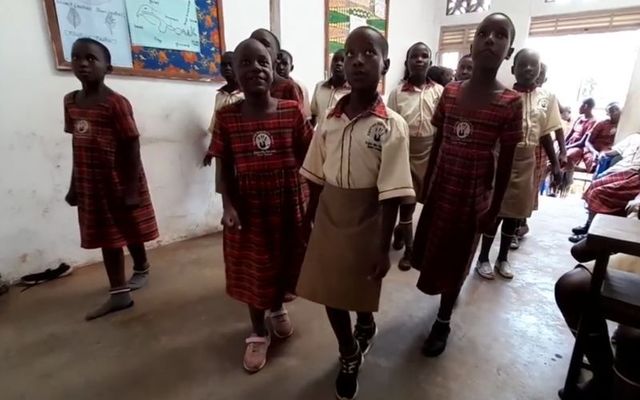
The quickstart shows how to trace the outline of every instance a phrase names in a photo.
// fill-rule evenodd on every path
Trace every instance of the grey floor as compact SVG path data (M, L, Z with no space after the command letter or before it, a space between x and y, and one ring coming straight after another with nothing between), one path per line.
M219 236L210 236L166 246L149 252L154 269L150 286L135 294L136 307L119 314L88 323L83 320L84 313L105 298L106 278L100 265L77 270L72 276L21 292L16 287L0 299L0 399L230 399L332 399L336 366L336 345L322 307L300 299L288 306L297 331L289 341L272 345L268 366L251 377L242 371L241 361L249 326L246 308L225 296L221 241ZM394 268L384 284L381 312L377 317L381 333L362 370L360 399L513 400L552 400L564 377L573 342L555 305L553 293L554 281L574 264L569 254L568 229L582 222L584 215L581 203L574 199L559 200L545 198L539 211L531 221L532 233L512 257L517 276L511 283L501 280L486 282L470 274L453 318L453 330L447 351L438 359L425 359L418 352L435 315L439 299L422 295L415 288L417 272L403 273Z

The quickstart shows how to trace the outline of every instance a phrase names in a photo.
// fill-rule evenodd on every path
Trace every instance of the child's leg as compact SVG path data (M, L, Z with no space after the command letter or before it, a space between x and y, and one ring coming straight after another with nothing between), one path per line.
M265 310L249 306L249 311L252 324L253 332L246 340L247 347L246 348L243 363L243 367L249 372L254 373L259 371L266 365L268 348L270 344L270 340L265 321Z
M359 348L353 334L350 315L348 311L332 308L327 306L326 309L327 315L339 345L339 351L342 356L350 356L359 352Z
M512 242L514 238L518 223L518 220L513 218L504 218L502 225L501 238L499 252L496 264L496 269L500 275L507 279L513 279L513 272L508 261L508 254Z
M150 266L148 262L146 251L144 244L132 244L128 245L128 249L134 262L134 272L129 282L129 287L133 290L139 289L146 285L148 281Z
M294 331L293 326L289 317L288 312L284 306L283 302L279 302L270 308L270 318L274 335L280 339L284 339L290 337Z
M476 267L476 272L482 277L486 279L494 279L494 275L493 268L489 261L489 254L499 225L502 219L498 218L493 226L486 232L482 236L481 244L481 248Z
M130 289L126 281L124 267L124 253L122 248L114 249L107 249L103 248L102 251L104 264L110 284L110 297L105 303L96 309L90 312L86 316L86 320L91 320L119 310L131 307L133 304L130 294Z
M399 228L401 230L405 248L405 252L398 265L400 270L407 271L411 269L411 259L413 244L413 215L415 211L416 205L415 203L411 204L401 204L399 208L400 219Z
M351 399L355 398L358 392L358 375L363 356L358 343L354 337L352 329L349 311L326 307L326 312L339 344L340 359L340 370L336 380L336 393L339 398ZM362 315L363 320L370 317Z
M256 307L249 306L249 311L253 329L253 333L261 337L266 337L268 334L266 325L265 320L265 310L254 308Z
M423 345L422 350L423 355L430 357L436 357L443 353L446 348L447 341L451 330L450 325L451 316L455 305L459 296L462 286L461 284L459 287L442 293L441 296L440 306L436 320L433 325L430 333Z
M368 354L373 344L373 340L377 333L377 327L374 318L373 313L367 312L357 312L357 320L353 334L359 345L361 351L363 355Z

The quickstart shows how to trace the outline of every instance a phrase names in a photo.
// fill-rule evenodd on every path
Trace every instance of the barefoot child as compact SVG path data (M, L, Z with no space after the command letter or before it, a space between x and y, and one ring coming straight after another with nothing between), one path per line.
M540 144L551 162L555 182L560 182L561 174L552 139L551 133L562 127L557 99L554 95L536 85L536 80L540 70L540 55L531 49L522 49L515 55L512 71L516 78L514 89L520 93L524 104L523 123L524 136L516 147L510 181L502 203L498 220L483 233L481 249L475 271L484 279L494 279L494 269L489 261L489 253L500 222L502 222L502 227L499 254L494 268L504 279L512 279L514 275L511 265L508 260L508 253L520 220L529 218L533 210L535 193L537 195L537 187L534 183L536 166L536 149Z
M415 237L412 265L421 271L417 286L423 292L430 295L441 294L440 307L437 319L422 349L424 356L436 357L444 351L449 334L452 310L468 272L477 246L480 232L495 222L509 180L515 148L522 137L522 102L518 93L506 88L495 78L502 61L511 57L515 28L509 17L501 13L492 13L478 25L472 47L473 68L472 77L466 81L451 83L445 88L432 120L436 134L424 187L428 190Z
M227 292L231 297L248 305L253 330L248 339L243 365L248 372L257 372L265 366L271 338L265 323L265 315L268 310L275 337L285 339L294 332L283 303L285 293L294 291L304 254L308 230L303 220L306 203L304 184L298 172L301 166L313 133L310 125L304 118L296 102L274 99L269 92L274 76L272 59L266 48L254 38L239 43L234 56L234 69L246 99L220 110L217 115L210 153L216 160L216 186L223 199L224 253Z
M278 52L277 59L277 66L276 70L278 75L287 80L290 80L296 83L301 90L303 95L303 114L306 118L310 118L311 116L309 100L309 94L307 89L301 82L296 80L292 78L290 74L294 69L293 61L293 57L291 53L286 50L282 49Z
M431 122L436 107L444 88L427 78L427 72L431 64L432 51L426 44L419 42L411 46L407 53L405 64L408 74L407 80L392 90L388 99L388 107L401 115L408 124L410 140L410 157L412 178L417 201L422 202L423 184L429 160L435 129ZM413 246L413 216L416 205L414 198L402 203L400 209L399 225L396 227L393 244L394 250L401 250L404 244L405 252L397 267L406 272L411 269L411 254Z
M153 208L140 156L139 134L133 116L132 107L126 98L107 87L104 82L105 75L112 71L110 51L101 43L87 37L76 40L72 48L72 70L82 85L82 89L67 94L64 99L65 131L73 135L73 168L70 187L66 200L69 205L78 207L78 212L82 247L86 249L101 248L104 262L111 288L109 299L102 305L85 316L89 320L133 306L130 291L141 288L147 283L149 268L144 243L156 239L158 232ZM123 247L127 246L134 261L134 274L127 283L125 276Z
M219 89L217 95L216 93L214 108L208 132L212 134L214 130L215 120L215 115L221 108L234 103L244 98L244 96L237 83L233 69L233 51L227 51L222 56L220 66L222 76L224 77L227 83ZM203 164L205 166L211 166L211 157L207 155L204 159Z
M327 111L333 108L341 98L350 92L350 88L346 80L344 69L345 56L344 49L339 49L333 55L331 61L331 75L328 80L319 82L315 88L311 103L311 122L313 126L320 125L324 120Z
M390 269L389 247L401 197L414 197L409 162L408 127L402 117L386 107L377 91L378 83L389 68L388 45L383 35L371 27L360 27L351 32L346 41L345 50L346 58L345 69L352 91L338 102L314 136L301 172L312 186L311 213L317 208L314 226L298 284L298 295L326 306L327 315L338 341L341 367L336 382L336 394L339 399L354 399L358 391L358 371L364 356L369 350L377 330L372 313L378 310L382 279ZM351 324L350 311L357 311L358 317L354 332Z

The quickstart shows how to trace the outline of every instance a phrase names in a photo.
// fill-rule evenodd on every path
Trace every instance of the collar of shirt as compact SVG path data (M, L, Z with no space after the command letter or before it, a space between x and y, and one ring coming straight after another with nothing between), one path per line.
M529 93L535 91L537 88L538 87L534 84L530 86L523 85L516 82L513 86L513 89L519 92L524 93Z
M350 87L347 81L344 82L343 85L339 86L334 86L331 79L327 79L322 85L322 86L327 88L346 89L350 89Z
M228 84L226 84L217 90L219 91L217 92L223 92L229 94L237 94L241 92L242 91L238 88L231 92L228 91Z
M388 119L388 114L384 103L381 96L379 94L376 100L370 108L361 113L358 117L364 117L369 115L373 115L384 119ZM331 118L333 117L340 118L344 112L344 108L348 102L352 94L347 94L339 100L333 109L328 115L327 118Z
M418 87L407 81L406 80L401 88L401 91L405 92L420 91L424 88L426 88L430 87L434 85L433 81L428 79L423 88Z

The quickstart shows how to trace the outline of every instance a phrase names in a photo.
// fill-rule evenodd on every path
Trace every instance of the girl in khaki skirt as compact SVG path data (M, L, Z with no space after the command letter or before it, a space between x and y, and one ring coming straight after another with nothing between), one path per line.
M402 117L386 107L377 91L378 83L389 67L388 46L385 38L375 29L361 26L347 37L345 70L353 91L338 101L314 136L300 173L309 181L311 188L309 215L315 215L315 222L303 264L297 289L298 296L326 306L327 315L338 341L341 367L336 382L336 394L339 399L354 399L358 391L358 372L364 356L369 350L377 330L372 313L378 310L381 282L390 268L389 253L391 238L401 198L414 196L409 163L408 127ZM357 311L358 319L353 331L349 311Z
M550 133L561 127L561 118L555 96L535 84L540 71L540 57L535 51L524 49L515 54L512 72L516 78L515 90L521 93L523 101L523 137L516 147L510 181L503 200L498 220L483 235L481 249L475 270L482 278L495 279L494 270L489 261L489 253L500 222L502 226L499 254L495 266L495 271L505 279L512 279L514 275L508 257L510 245L515 235L519 220L530 217L534 207L534 174L536 166L536 146L540 143L551 161L553 173L557 183L560 176L560 170Z
M406 79L389 94L388 107L397 112L405 119L409 127L411 172L417 201L422 201L423 184L430 156L435 130L431 122L435 110L443 90L442 86L428 79L427 72L432 63L431 59L432 53L430 47L420 41L412 45L408 50L405 62L406 74ZM406 271L411 269L411 256L413 245L413 216L416 205L416 200L410 199L401 203L399 224L394 231L393 249L400 250L405 246L405 252L398 265L401 270Z

